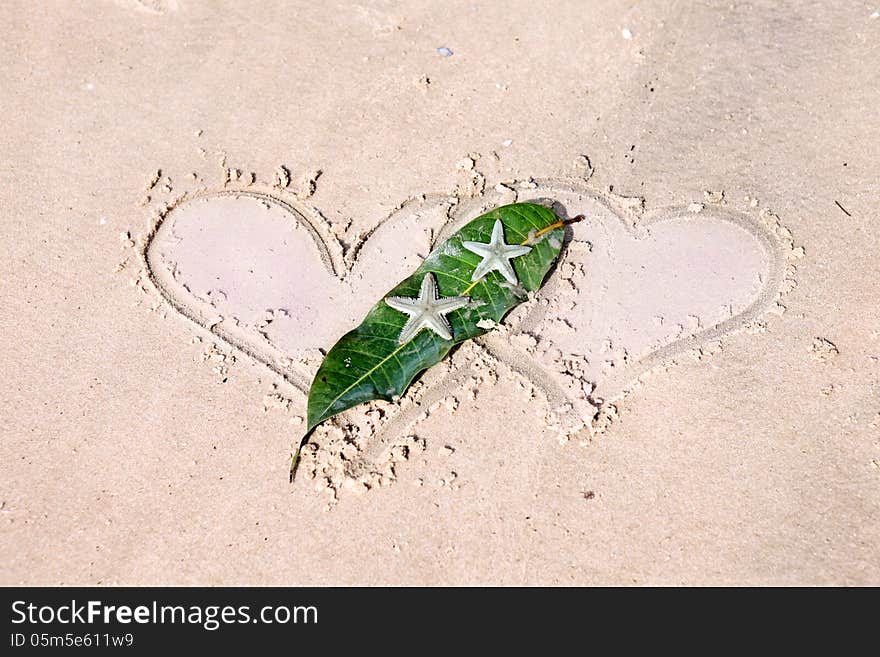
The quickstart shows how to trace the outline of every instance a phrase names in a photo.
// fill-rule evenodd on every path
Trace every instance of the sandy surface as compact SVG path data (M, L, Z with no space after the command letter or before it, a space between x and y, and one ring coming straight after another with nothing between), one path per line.
M880 297L877 172L880 167L880 6L859 2L570 2L537 11L534 3L257 3L119 0L115 2L7 2L0 9L4 86L0 132L0 363L0 539L2 584L591 584L880 584ZM495 334L460 350L397 405L366 407L320 431L295 484L287 482L288 456L301 435L307 380L325 350L459 222L499 203L543 198L590 219L575 226L554 279Z

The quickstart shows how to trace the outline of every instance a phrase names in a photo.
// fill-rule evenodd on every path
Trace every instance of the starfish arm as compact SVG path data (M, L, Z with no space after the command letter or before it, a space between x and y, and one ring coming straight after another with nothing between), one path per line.
M518 280L516 274L511 262L507 259L500 258L497 262L498 266L496 268L511 285L518 285Z
M504 245L504 228L502 222L497 218L493 227L491 240L490 244L494 246L497 245Z
M477 281L483 278L488 272L492 270L492 259L488 257L484 257L482 261L478 265L474 271L471 277L471 281Z
M505 257L509 258L513 258L528 254L531 250L533 248L529 246L517 245L509 245L505 250Z
M398 343L402 345L408 342L423 328L424 324L422 316L411 316L402 329L398 338Z
M436 333L445 340L451 340L452 338L451 327L448 321L438 313L432 313L424 315L424 325Z
M438 298L436 282L433 272L429 272L425 274L422 282L419 295L419 301L424 303L425 301L432 302Z
M414 311L417 300L413 299L395 296L386 298L385 301L387 305L394 309L405 313L410 314Z
M439 301L432 307L436 312L442 315L465 306L469 304L469 298L465 296L457 296L455 297L448 297L437 300Z
M471 241L463 241L462 245L465 249L483 257L491 255L490 245L483 243Z

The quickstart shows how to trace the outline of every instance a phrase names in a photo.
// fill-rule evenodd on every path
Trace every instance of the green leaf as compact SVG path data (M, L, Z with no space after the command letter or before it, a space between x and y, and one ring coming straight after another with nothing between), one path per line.
M564 232L561 221L550 209L536 204L520 203L497 208L471 221L436 248L413 274L390 291L373 307L359 326L342 337L326 355L311 385L308 402L308 432L325 419L363 402L376 399L391 400L401 395L419 373L440 361L457 344L486 333L491 324L482 320L498 323L513 308L527 298L526 293L539 289L560 251ZM468 296L469 304L444 315L451 328L452 339L445 339L430 329L422 329L408 342L399 345L398 339L409 315L388 305L387 297L418 298L425 276L433 273L439 297ZM463 241L489 243L496 220L503 224L504 241L511 245L527 244L532 247L530 252L511 259L519 285L512 286L499 271L491 271L476 283L470 280L482 257L464 248ZM535 233L556 226L535 238Z

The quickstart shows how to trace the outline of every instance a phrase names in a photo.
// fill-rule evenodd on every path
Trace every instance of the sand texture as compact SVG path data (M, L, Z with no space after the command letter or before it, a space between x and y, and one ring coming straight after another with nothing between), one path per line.
M1 584L880 584L880 7L858 2L553 2L539 12L531 2L202 3L189 0L6 3L0 9L4 90L0 97L0 250L0 514ZM487 209L521 200L547 204L563 217L587 216L568 228L560 259L546 285L485 336L463 345L395 401L363 404L321 425L304 451L297 480L288 483L289 458L304 430L307 389L325 351L460 226Z

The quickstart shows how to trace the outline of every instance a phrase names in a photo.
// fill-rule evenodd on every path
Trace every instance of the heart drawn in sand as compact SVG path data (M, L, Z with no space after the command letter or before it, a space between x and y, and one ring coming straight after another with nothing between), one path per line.
M573 227L555 272L536 296L509 316L503 328L478 339L483 349L526 376L557 406L587 425L602 402L621 396L644 373L686 351L697 349L754 321L773 305L785 277L784 247L770 224L750 216L707 205L662 209L640 216L582 184L546 181L507 188L467 201L436 195L407 201L346 253L319 214L297 203L250 191L228 191L191 197L173 206L155 228L145 252L149 276L166 300L185 316L287 378L305 394L323 350L360 321L379 297L410 273L446 235L487 208L516 201L552 201L560 215L586 214L587 221Z

